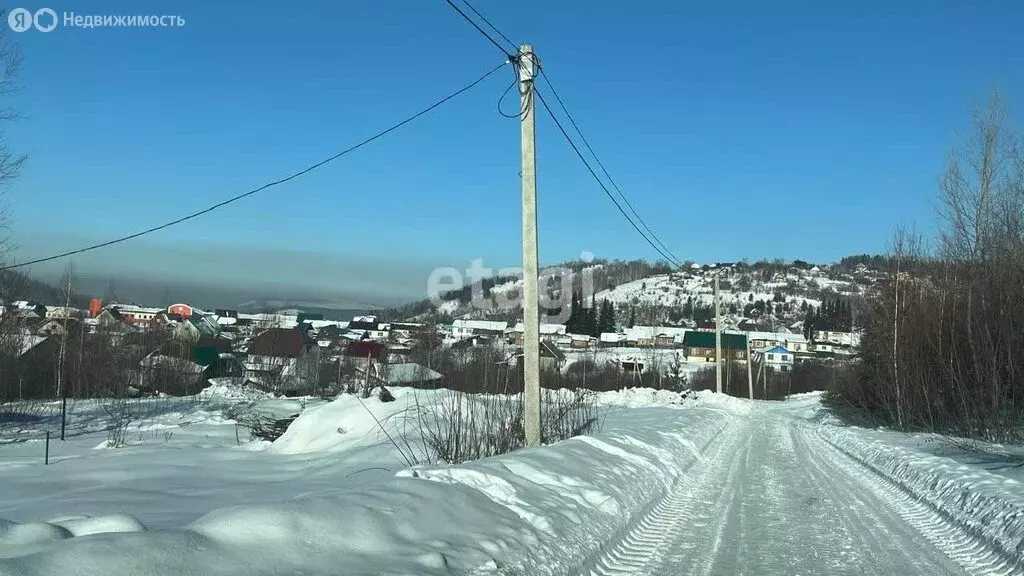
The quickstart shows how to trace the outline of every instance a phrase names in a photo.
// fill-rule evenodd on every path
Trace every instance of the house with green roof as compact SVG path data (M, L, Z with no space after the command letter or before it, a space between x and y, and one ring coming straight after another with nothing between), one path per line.
M716 355L716 336L714 331L704 331L688 330L683 337L683 348L688 361L701 360L713 362ZM735 360L747 360L747 338L745 334L733 332L723 332L721 336L723 357Z

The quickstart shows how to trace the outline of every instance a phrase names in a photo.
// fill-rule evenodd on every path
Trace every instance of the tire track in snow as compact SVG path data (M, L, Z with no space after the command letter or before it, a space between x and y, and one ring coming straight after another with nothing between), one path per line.
M651 574L650 569L658 563L667 543L677 540L680 523L699 518L706 523L710 520L707 508L712 502L693 497L698 493L706 492L709 480L720 472L721 466L705 466L706 463L717 464L730 462L729 452L734 451L742 429L735 421L729 421L701 448L700 453L681 474L666 495L658 500L608 549L587 562L579 573L588 576L617 576ZM699 506L705 507L705 513L699 514Z
M815 429L815 434L829 450L830 456L825 456L852 477L867 486L893 510L944 554L972 576L1007 576L1024 574L1024 567L1014 559L1012 555L989 544L971 532L970 528L954 517L916 495L910 490Z

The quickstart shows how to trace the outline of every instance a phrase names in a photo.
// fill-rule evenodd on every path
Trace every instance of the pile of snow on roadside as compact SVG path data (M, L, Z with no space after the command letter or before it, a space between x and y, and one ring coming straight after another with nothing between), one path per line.
M818 426L818 432L824 439L843 452L896 483L917 498L923 500L968 531L1009 556L1020 566L1024 566L1024 486L1020 482L945 458L908 450L879 441L869 440L847 430L831 426Z

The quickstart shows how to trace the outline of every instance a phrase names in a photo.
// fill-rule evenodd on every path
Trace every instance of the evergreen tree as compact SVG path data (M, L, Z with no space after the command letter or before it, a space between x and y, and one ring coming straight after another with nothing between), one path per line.
M613 303L607 300L603 300L601 306L600 311L598 333L598 337L601 333L610 332L615 332L616 328L616 323L615 312Z
M628 326L631 328L635 326L636 316L636 310L635 306L631 306L630 311Z
M581 332L583 334L589 335L593 336L598 328L598 312L594 298L592 295L590 306L585 311L585 323Z
M580 302L580 297L578 293L574 291L572 295L570 313L569 319L566 322L566 329L567 333L579 333L580 325L582 321Z
M813 335L813 331L815 328L816 316L814 306L808 306L804 320L803 334L807 340L811 340Z

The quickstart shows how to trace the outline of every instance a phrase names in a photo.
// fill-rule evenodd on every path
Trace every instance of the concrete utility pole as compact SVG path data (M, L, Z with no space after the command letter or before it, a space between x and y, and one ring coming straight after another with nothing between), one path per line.
M752 363L749 332L746 337L746 358L748 381L748 387L749 399L753 400L754 396L752 374L752 368L751 363Z
M719 285L719 272L716 272L714 278L715 319L716 345L716 389L718 393L722 393L723 389L722 384L722 353L721 330L720 298Z
M524 399L524 428L527 448L540 446L540 398L538 257L536 199L534 82L537 70L537 61L530 43L519 46L519 83L522 113L521 120L522 202L522 240L524 280L523 297L524 331L523 341Z

